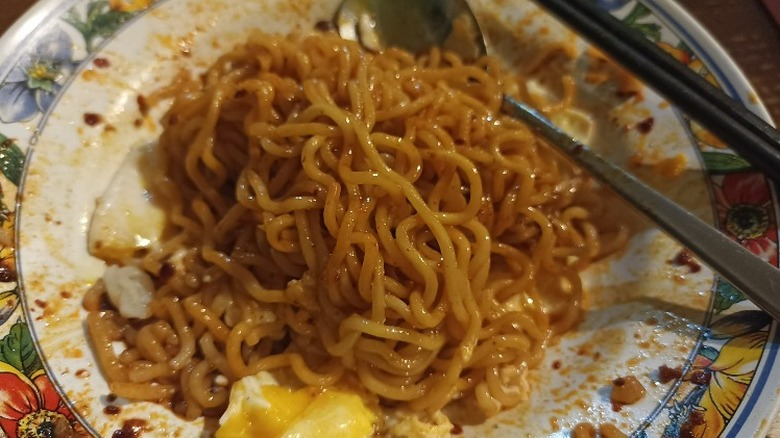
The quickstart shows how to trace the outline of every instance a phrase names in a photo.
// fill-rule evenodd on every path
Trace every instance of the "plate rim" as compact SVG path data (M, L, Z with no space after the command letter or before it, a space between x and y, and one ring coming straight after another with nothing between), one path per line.
M686 41L695 41L699 46L693 50L698 55L705 54L712 58L707 64L717 66L717 77L719 81L736 87L735 93L728 93L773 125L775 125L763 101L739 66L712 35L678 3L672 0L642 0L663 23L671 29L676 36ZM29 38L61 16L61 11L80 3L84 0L38 0L7 29L0 37L0 81L5 78L18 60L24 48L34 43L35 38ZM780 396L774 395L774 415L761 427L752 433L765 433L778 418L780 410ZM769 329L770 340L777 341L779 333L777 322L773 322ZM764 389L756 395L750 391L745 397L751 401L770 390ZM22 197L17 197L14 215L19 216L21 209ZM769 370L780 368L780 361L776 355ZM21 272L20 260L17 256L17 272ZM69 406L73 407L70 399L63 397ZM47 114L51 112L53 106L44 114L43 125ZM60 385L55 385L58 393L62 391ZM159 0L154 4L159 5L167 0ZM25 310L25 319L29 319L29 313ZM26 307L26 299L22 299L22 305ZM47 375L51 371L47 364ZM23 182L19 187L22 194ZM21 276L17 283L22 283ZM765 347L764 352L772 347ZM36 343L36 351L40 346ZM91 59L91 55L84 60Z
M731 85L726 94L745 106L774 127L776 124L760 96L747 76L716 38L681 5L673 0L641 0L678 38L692 45L692 51L703 58L705 64L717 78L718 83ZM780 322L774 320L769 328L767 345L762 353L762 359L767 355L773 355L772 367L762 360L756 368L756 372L762 371L768 374L762 379L758 376L754 377L749 388L750 394L742 399L724 434L727 437L737 437L742 431L742 424L748 421L752 407L762 397L773 390L765 387L755 395L754 380L758 377L758 383L768 381L769 375L780 367L780 350L778 346L780 339ZM765 436L775 423L780 424L780 396L776 394L769 394L773 405L769 410L770 414L769 421L760 422L754 436ZM770 181L768 184L776 203L777 200L777 186ZM734 431L735 426L740 426L739 430ZM743 405L743 400L748 403Z

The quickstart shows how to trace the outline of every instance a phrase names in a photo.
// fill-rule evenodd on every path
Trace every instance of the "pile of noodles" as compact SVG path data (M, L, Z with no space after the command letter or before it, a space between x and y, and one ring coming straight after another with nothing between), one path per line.
M502 92L528 99L522 80L503 71L496 59L484 58L467 65L452 54L436 51L417 57L398 49L370 54L357 44L326 33L297 38L254 34L242 45L225 54L200 78L176 82L165 92L176 97L164 120L160 146L165 170L154 183L169 216L170 228L163 243L138 259L121 261L143 268L156 281L151 318L131 321L99 304L100 290L87 298L89 330L113 392L127 398L164 402L187 418L218 415L225 409L232 381L266 370L285 375L299 384L326 387L353 385L376 396L381 405L433 413L456 399L472 400L487 417L527 399L526 370L539 364L550 338L574 326L582 314L580 271L598 257L620 245L623 238L605 239L595 224L601 207L598 195L580 171L554 153L523 125L500 113ZM127 347L117 355L110 349L117 340Z

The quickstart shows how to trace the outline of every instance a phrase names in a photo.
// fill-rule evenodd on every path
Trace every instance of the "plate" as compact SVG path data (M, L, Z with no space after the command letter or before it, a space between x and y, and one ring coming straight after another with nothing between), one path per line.
M131 403L111 396L85 337L81 298L106 267L87 253L86 234L95 203L129 149L154 139L161 131L156 122L164 108L142 111L138 97L166 84L182 69L201 71L221 52L241 41L252 27L271 33L303 32L332 15L337 1L228 0L42 0L0 39L0 185L3 194L0 217L0 428L11 437L51 431L62 418L87 435L120 436L123 430L150 436L197 436L206 426L203 421L185 422L161 407L146 403ZM504 412L479 426L464 427L465 436L568 436L577 422L614 423L620 430L637 437L753 437L766 432L775 413L780 391L779 337L776 324L750 304L740 292L705 268L673 263L682 249L654 227L626 210L635 230L626 250L585 273L590 296L585 320L550 349L542 366L532 374L533 394L527 405ZM707 132L647 89L638 100L605 95L602 88L585 89L577 102L604 124L592 145L618 164L627 167L697 215L709 221L775 266L778 259L776 194L769 182ZM769 117L742 74L706 33L674 3L666 0L599 0L601 6L763 117ZM511 66L521 66L537 48L575 37L529 3L480 0L471 3L487 32L490 50ZM638 404L616 409L608 402L611 380L628 375L637 376L648 392ZM680 367L681 376L662 384L658 369ZM583 42L575 42L581 57L589 56ZM651 119L652 130L636 128ZM669 163L685 164L670 172Z

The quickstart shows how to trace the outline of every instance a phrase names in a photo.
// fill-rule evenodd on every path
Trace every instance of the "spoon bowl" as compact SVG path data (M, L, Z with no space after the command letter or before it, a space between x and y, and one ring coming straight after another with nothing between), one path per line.
M473 61L487 53L483 35L472 11L465 0L345 0L338 10L334 21L340 35L346 39L358 41L367 49L377 51L390 47L401 47L413 53L422 53L435 46L457 53L465 61Z

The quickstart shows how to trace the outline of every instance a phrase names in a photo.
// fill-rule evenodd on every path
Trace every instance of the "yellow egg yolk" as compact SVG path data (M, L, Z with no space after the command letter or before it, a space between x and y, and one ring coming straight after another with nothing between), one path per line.
M249 376L235 383L232 389L228 408L220 421L221 425L216 434L216 438L239 438L246 437L291 438L315 437L321 434L328 434L346 438L363 438L372 436L376 418L373 412L367 408L358 395L338 390L328 390L321 392L316 388L310 387L294 390L279 385L266 373L256 376Z

